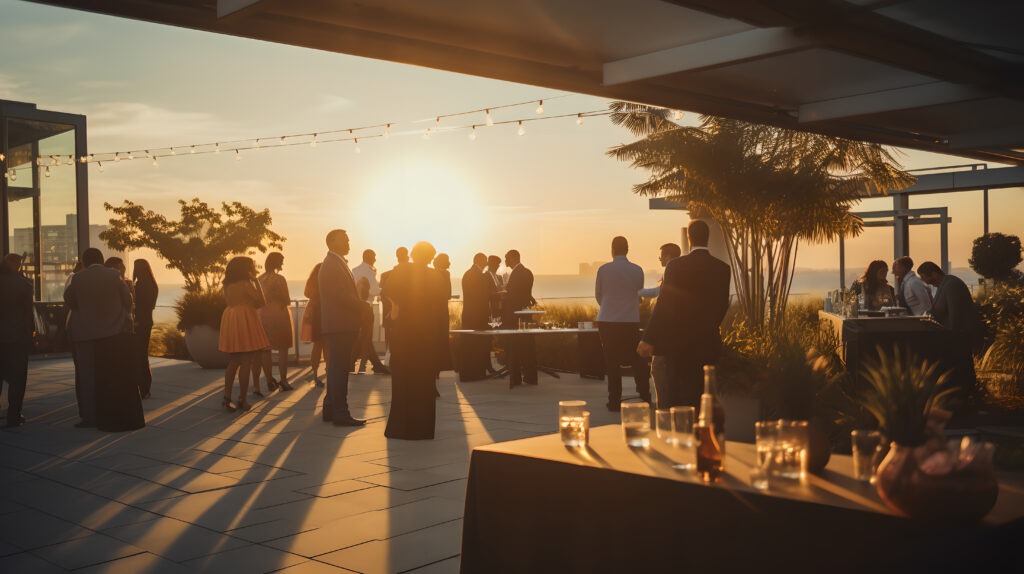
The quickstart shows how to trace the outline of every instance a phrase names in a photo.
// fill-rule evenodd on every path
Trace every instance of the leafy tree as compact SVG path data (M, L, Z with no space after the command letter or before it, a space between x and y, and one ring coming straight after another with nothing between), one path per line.
M984 278L1000 281L1006 281L1015 277L1015 268L1022 260L1021 250L1022 250L1021 242L1019 237L996 232L983 235L974 240L969 264L972 269Z
M268 209L257 211L238 202L223 202L219 211L195 197L189 202L178 200L181 216L179 220L171 220L128 200L118 207L105 202L105 208L117 215L109 221L111 227L99 236L111 248L116 250L152 248L166 263L166 268L178 270L184 277L186 291L193 292L214 288L223 272L229 258L256 250L266 252L270 247L280 249L285 238L269 229L272 219Z
M668 120L668 110L624 102L611 103L611 120L642 139L609 149L610 156L651 172L648 180L633 187L638 195L667 197L684 204L694 217L710 217L719 223L724 234L740 308L749 324L758 328L783 323L800 241L829 242L844 236L856 236L864 224L849 208L866 195L883 195L887 189L907 187L913 180L881 145L702 115L699 127L681 126Z

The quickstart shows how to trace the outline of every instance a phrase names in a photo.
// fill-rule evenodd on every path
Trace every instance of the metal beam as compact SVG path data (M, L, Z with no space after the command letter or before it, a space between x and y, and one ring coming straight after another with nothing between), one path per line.
M603 66L603 85L610 86L687 71L717 67L803 49L812 46L807 39L799 37L787 28L760 28L726 36L606 63Z
M953 192L987 189L995 189L1015 187L1024 187L1024 166L1015 166L975 170L946 172L917 175L917 179L914 184L906 188L898 190L888 190L889 194L895 195L899 194L912 195Z
M1024 125L1014 125L994 130L964 133L949 136L949 150L960 150L970 148L1003 147L1024 147Z
M920 108L930 106L984 98L992 96L977 88L944 82L935 82L926 84L828 100L801 105L798 112L798 121L804 123L858 116L901 110Z

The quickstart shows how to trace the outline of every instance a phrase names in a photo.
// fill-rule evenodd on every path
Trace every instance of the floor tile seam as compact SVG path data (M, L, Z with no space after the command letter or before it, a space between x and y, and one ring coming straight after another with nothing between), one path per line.
M462 519L461 515L460 517L412 529L390 537L384 538L373 538L358 543L343 547L336 548L331 550L314 556L310 558L312 560L330 554L346 550L375 542L385 543L399 537L404 536L457 521ZM423 566L417 566L418 569ZM333 566L333 564L327 563Z
M153 515L163 516L146 508L140 507L132 503L127 503L80 487L72 484L68 484L45 477L39 476L38 479L47 480L68 488L89 494L97 497L106 501L106 503L114 502L128 508ZM96 533L103 533L101 531L86 527L79 523L71 521L38 507L22 501L11 499L15 502L26 506L26 508L75 525L86 529ZM169 497L161 499L143 501L147 503L154 502L158 502L177 497ZM130 524L120 525L127 526Z
M328 496L324 496L312 494L300 490L298 491L290 491L297 493L308 494L315 499L327 499L354 493L361 492L365 490L369 490L376 487L380 487L380 485L369 483L355 479L343 479L346 480L350 480L354 482L359 482L365 485L364 487L349 491ZM331 484L330 482L325 484Z
M453 558L457 558L461 556L461 553L457 553L457 554L440 559L411 569L399 571L395 574L404 574L413 573L424 568L449 560Z
M180 463L158 459L148 455L131 453L135 456L155 462L155 464L138 467L128 470L136 470L150 468L159 464L172 465L187 468L214 475L220 475L230 472L235 472L248 469L238 469L231 471L212 472L198 467ZM230 459L259 466L284 470L290 470L285 468L252 461L245 460L234 456L211 453L205 453L216 456Z
M419 487L415 488L407 489L396 488L391 486L373 483L367 483L377 486L401 492L409 492L409 493L428 488L439 486L453 482L466 479L466 477L460 477ZM367 482L359 479L353 479L365 483Z
M138 549L141 551L136 553L94 563L81 566L71 569L64 569L72 572L88 568L92 568L104 564L108 564L120 560L130 558L144 554L150 553L148 551L143 549Z

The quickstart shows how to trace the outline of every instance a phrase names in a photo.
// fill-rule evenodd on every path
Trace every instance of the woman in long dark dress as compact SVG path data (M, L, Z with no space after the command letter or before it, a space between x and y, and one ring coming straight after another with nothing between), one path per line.
M152 374L150 368L148 351L153 327L153 313L158 296L159 290L149 263L144 259L136 259L133 265L133 274L135 298L135 311L134 318L135 326L134 341L135 345L134 349L136 358L138 362L138 381L140 394L143 400L151 397Z
M386 437L411 440L433 439L435 424L435 380L442 366L444 354L447 350L448 332L447 292L441 274L428 266L436 252L432 245L426 242L419 242L412 249L412 264L394 269L381 294L391 299L393 320L391 346L392 402L385 433Z

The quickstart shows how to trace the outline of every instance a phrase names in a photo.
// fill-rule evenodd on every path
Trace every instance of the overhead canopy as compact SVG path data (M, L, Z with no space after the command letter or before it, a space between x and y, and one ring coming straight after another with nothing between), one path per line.
M428 67L481 76L932 151L1019 164L1024 163L1024 4L1015 0L774 0L300 0L35 0L40 3Z

